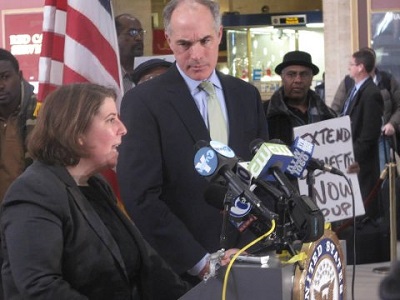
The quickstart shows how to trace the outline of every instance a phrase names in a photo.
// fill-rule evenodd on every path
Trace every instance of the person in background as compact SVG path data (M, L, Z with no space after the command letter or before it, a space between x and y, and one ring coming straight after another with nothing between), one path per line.
M10 186L2 205L0 218L2 249L4 257L2 272L5 299L141 299L162 299L175 300L184 294L189 288L188 284L182 281L147 243L134 224L117 206L116 198L105 180L96 174L103 169L115 167L122 136L126 134L126 129L119 118L115 103L116 95L114 90L90 83L82 83L62 86L48 95L39 113L38 119L28 144L28 150L35 162Z
M379 295L381 300L393 300L400 299L400 262L395 260L391 266L389 274L385 275L385 276L382 280L379 285Z
M16 58L7 50L0 48L0 202L1 202L8 187L25 169L32 161L27 153L26 144L26 140L28 135L33 128L36 121L35 112L37 104L37 99L34 93L34 87L24 80L22 72L19 68L19 64Z
M317 122L331 119L337 117L336 113L330 108L325 103L318 94L311 89L312 80L314 75L318 74L319 68L312 63L312 58L310 54L306 52L297 50L289 52L284 55L283 62L276 66L275 72L281 76L282 82L282 86L274 93L269 101L264 102L264 108L269 130L269 137L272 139L281 139L288 147L292 145L294 138L293 128L299 126L310 124ZM359 173L359 166L357 161L348 164L347 169L347 173Z
M172 0L165 6L163 14L166 39L177 61L163 74L132 89L124 95L121 107L121 118L128 128L128 134L124 136L117 167L117 172L122 198L128 212L146 239L166 260L178 274L196 282L209 272L209 254L221 249L220 240L222 217L220 211L206 203L204 193L210 186L206 179L197 173L193 164L196 151L196 142L216 140L229 145L237 155L246 160L252 160L249 144L257 138L268 139L267 128L260 95L256 87L242 80L216 71L219 47L222 36L221 18L218 3L211 0ZM254 236L246 240L248 231L242 234L229 221L227 233L227 250L224 257L228 259L237 247L247 244ZM218 99L215 109L208 111L209 101L208 94L203 87L206 83L214 90ZM219 117L220 126L211 123ZM220 110L215 119L210 116ZM218 136L213 130L220 130Z
M141 23L138 19L133 16L129 14L122 14L115 17L115 23L118 41L120 61L121 67L124 92L125 93L135 85L132 81L131 76L134 69L134 65L135 57L143 56L144 46L144 38L145 30L143 30Z
M397 151L399 148L395 146L398 142L396 137L400 132L400 85L394 76L387 72L379 70L375 64L370 74L374 82L380 90L384 103L383 123L382 132L379 141L379 150L380 170L383 170L390 157L390 146ZM342 110L348 94L354 85L354 80L347 74L340 84L335 94L331 107L333 109L339 114ZM371 48L366 47L361 49L371 52L374 56L376 61L376 52ZM392 139L389 140L397 143L395 144L389 142L388 137Z
M271 97L269 101L264 102L264 108L267 120L270 139L279 139L290 146L294 140L293 129L295 127L330 119L336 117L335 112L328 107L316 92L311 89L312 80L314 75L318 74L319 68L312 63L312 59L310 54L306 52L297 50L286 53L283 58L283 62L276 66L275 72L281 76L282 81L282 85Z
M363 49L353 53L349 65L349 76L354 80L355 84L350 92L341 112L341 115L347 115L350 117L355 160L360 164L360 171L358 175L359 183L362 197L365 202L369 194L373 189L380 175L379 160L379 149L378 142L380 135L382 123L383 109L383 100L379 89L374 83L370 75L375 65L375 57L368 49ZM380 210L379 201L373 201L366 209L366 216L374 218L379 214Z
M322 82L315 86L315 92L319 95L321 99L325 102L325 71L322 76Z
M164 73L172 64L172 63L163 59L155 58L146 61L137 66L133 72L131 78L135 85L137 85L144 82L154 78L155 77Z

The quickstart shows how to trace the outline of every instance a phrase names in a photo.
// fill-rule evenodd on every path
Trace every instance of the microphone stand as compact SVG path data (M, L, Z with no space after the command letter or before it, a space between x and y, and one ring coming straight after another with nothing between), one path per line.
M389 200L390 222L390 258L391 266L386 266L374 268L373 272L386 274L390 272L392 266L394 266L397 261L397 223L396 210L397 212L396 205L396 188L395 184L396 172L396 163L393 161L386 165L389 171Z
M289 209L289 198L282 192L277 188L270 183L260 179L254 179L257 185L272 196L277 200L275 205L278 218L276 222L276 237L274 240L272 245L278 254L281 254L285 249L289 252L291 256L294 256L296 253L293 247L289 241L287 230L286 231L287 225L286 223L287 219L286 217Z
M308 192L309 196L314 203L316 203L315 198L314 183L315 185L315 177L314 170L308 170L307 172L306 181L308 188Z
M274 242L275 248L276 246L276 253L281 254L283 250L287 249L291 256L294 256L296 253L293 247L289 241L288 243L287 237L286 226L287 228L286 221L286 216L288 209L288 199L284 197L281 197L278 201L276 206L277 208L277 213L279 217L277 221L276 232L276 239Z
M221 249L228 249L228 244L227 231L229 219L230 209L232 205L232 201L233 201L235 197L231 190L232 189L228 187L228 189L225 195L223 205L223 211L222 216L223 214L222 227L220 237L220 243Z

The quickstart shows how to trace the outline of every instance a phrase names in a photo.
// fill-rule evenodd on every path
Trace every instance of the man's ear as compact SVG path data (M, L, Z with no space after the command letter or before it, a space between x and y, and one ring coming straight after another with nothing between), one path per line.
M165 39L171 49L170 44L170 38L166 31L165 31L164 35Z
M219 40L219 44L220 44L223 36L223 26L221 25L219 29L218 36Z

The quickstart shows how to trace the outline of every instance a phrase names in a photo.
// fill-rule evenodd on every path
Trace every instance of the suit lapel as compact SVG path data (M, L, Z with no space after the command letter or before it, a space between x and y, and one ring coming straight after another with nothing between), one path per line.
M220 80L224 94L224 97L226 105L228 118L229 130L229 136L228 141L230 146L236 145L242 141L242 137L239 134L243 131L239 124L243 124L243 120L241 120L242 116L241 111L241 107L237 104L241 102L234 100L241 96L240 91L236 87L230 80L226 80L225 76L219 72L216 72Z
M126 269L125 264L122 258L119 248L114 239L98 215L91 206L78 189L70 187L69 191L73 197L80 211L90 226L98 236L105 246L112 254L117 262L120 264L121 268L124 272L124 275L127 277Z
M166 97L174 109L194 141L194 143L200 140L205 140L210 141L210 136L208 130L200 113L192 96L184 80L179 73L175 65L174 67L171 67L170 74L168 78L166 92L172 94L168 97Z
M190 92L184 80L177 69L175 65L170 68L167 81L165 82L166 86L166 92L172 94L168 97L166 97L177 113L182 122L193 139L194 143L200 140L211 140L209 132ZM219 78L223 89L227 109L229 128L229 132L228 145L236 145L242 138L239 133L243 132L239 124L242 124L241 115L241 107L237 104L241 101L234 101L236 98L241 96L240 92L232 82L219 72L216 72Z
M56 175L66 186L69 193L73 199L76 204L77 208L86 220L89 225L98 236L105 246L111 253L115 259L120 265L127 280L128 280L128 276L126 272L126 268L120 252L119 248L111 234L102 221L98 215L88 201L83 195L74 181L65 168L61 167L52 167L52 170ZM96 184L96 188L101 188L97 182Z
M360 95L364 92L363 91L368 85L372 79L373 78L368 78L360 87L356 92L356 94L355 94L352 102L350 105L349 111L349 115L351 114L353 110L358 104L361 100L361 99Z

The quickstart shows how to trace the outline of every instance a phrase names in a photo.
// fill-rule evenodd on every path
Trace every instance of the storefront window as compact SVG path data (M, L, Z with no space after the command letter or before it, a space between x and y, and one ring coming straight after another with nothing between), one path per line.
M376 51L377 57L377 65L379 69L387 71L391 73L400 81L400 11L388 11L386 12L373 12L371 15L371 47Z

